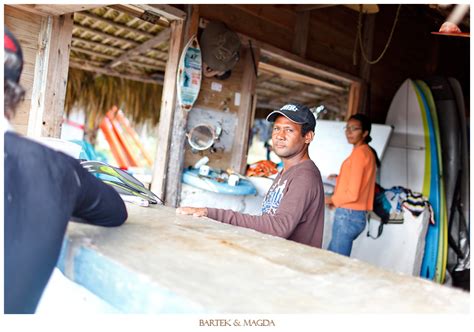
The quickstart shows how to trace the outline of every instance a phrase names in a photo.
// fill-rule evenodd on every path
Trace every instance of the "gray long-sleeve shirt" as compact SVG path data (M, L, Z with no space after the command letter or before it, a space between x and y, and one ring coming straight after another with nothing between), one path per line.
M320 248L322 244L324 221L324 190L319 170L312 160L306 160L293 166L283 173L279 173L266 195L262 204L262 216L255 216L222 209L208 208L208 217L218 221L234 225L253 229L268 234L281 237L301 243Z

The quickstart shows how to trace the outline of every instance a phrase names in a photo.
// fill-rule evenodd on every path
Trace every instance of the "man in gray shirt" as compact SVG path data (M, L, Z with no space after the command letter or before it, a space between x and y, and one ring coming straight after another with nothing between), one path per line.
M273 150L283 161L284 167L277 176L266 195L262 204L262 216L255 216L222 209L183 207L177 209L177 213L209 218L237 226L249 228L268 234L281 237L301 243L320 248L322 244L324 221L324 191L321 176L318 168L309 157L308 147L314 136L316 119L308 107L298 104L288 104L277 110L271 112L266 119L274 123L272 134Z

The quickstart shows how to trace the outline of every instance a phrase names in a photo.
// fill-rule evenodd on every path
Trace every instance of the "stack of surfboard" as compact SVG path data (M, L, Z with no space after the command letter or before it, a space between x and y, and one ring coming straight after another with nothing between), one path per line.
M106 114L103 118L100 127L110 147L113 156L117 165L122 169L127 169L130 167L152 167L152 160L144 147L141 143L138 135L131 125L129 121L118 107L114 105Z
M458 182L467 188L459 188L464 209L463 213L469 221L469 191L467 187L469 181L468 167L467 138L465 130L461 130L466 124L461 87L455 79L434 78L426 82L419 80L414 81L407 79L398 90L393 99L385 123L393 126L393 133L381 166L381 185L386 188L394 186L402 186L416 192L421 192L429 201L433 209L434 222L429 225L425 240L425 246L420 275L425 278L441 283L445 281L448 253L448 220L459 174L463 178Z

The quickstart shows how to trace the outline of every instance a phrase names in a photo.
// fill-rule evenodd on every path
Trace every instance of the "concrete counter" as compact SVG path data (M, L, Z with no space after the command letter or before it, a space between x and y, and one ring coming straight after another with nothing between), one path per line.
M204 218L176 215L174 209L161 206L148 208L127 204L129 218L123 226L110 229L74 223L69 224L58 266L67 277L86 288L122 312L129 313L324 313L342 312L357 313L363 312L408 313L437 312L469 313L469 293L436 284L423 279L391 273L360 261L247 229L224 224Z

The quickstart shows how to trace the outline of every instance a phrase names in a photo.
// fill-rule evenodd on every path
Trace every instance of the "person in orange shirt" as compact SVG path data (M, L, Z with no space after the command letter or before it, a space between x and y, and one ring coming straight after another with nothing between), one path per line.
M376 175L376 165L380 163L374 149L367 144L373 139L370 137L371 125L370 121L364 114L355 114L349 119L345 128L345 134L348 142L354 146L351 154L342 164L339 176L336 177L336 183L334 194L325 198L325 203L331 208L336 207L331 239L328 250L347 256L350 256L353 240L364 230L366 223L368 211L372 210L373 206Z

